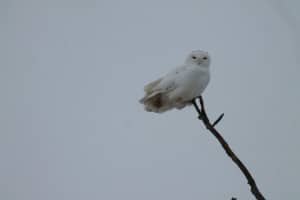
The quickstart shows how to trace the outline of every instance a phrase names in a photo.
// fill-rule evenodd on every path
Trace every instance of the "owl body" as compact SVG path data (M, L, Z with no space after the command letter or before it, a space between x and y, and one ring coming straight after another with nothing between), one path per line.
M210 63L210 59L208 53L203 51L197 50L199 51L193 51L187 58L184 64L178 67L167 74L161 78L146 85L144 89L146 95L139 101L145 106L145 110L152 112L161 113L170 110L174 108L181 109L188 105L190 105L193 99L200 96L208 85L210 78L209 67Z

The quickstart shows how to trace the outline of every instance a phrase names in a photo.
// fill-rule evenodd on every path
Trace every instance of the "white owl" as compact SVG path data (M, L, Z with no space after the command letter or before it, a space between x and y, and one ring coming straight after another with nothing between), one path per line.
M209 67L210 65L210 57L208 53L200 50L196 50L191 52L188 56L183 64L161 78L148 84L144 87L145 95L140 101L140 103L144 104L146 111L160 113L170 110L174 108L181 109L185 107L186 105L190 105L193 99L200 96L209 83L210 77Z

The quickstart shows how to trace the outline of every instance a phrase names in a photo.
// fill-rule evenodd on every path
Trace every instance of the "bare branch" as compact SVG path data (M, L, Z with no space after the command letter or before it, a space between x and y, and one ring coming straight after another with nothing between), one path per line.
M225 140L221 135L214 127L219 121L223 118L224 114L221 114L219 118L212 124L211 124L206 112L203 99L201 95L199 98L201 109L198 106L196 100L193 100L193 104L199 116L198 118L203 122L205 126L217 139L227 154L232 160L239 168L246 178L250 187L252 193L256 198L258 200L265 200L264 196L262 195L257 186L254 179L247 168L246 167L235 154L231 149L227 142ZM236 198L231 198L234 199Z
M214 120L216 121L211 125L214 127L219 123L224 116L224 113L222 113L217 119L218 120Z

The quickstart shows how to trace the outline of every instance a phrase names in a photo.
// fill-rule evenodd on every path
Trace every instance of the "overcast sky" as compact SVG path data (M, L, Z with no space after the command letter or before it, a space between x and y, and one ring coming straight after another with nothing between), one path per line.
M192 107L179 111L174 110L161 115L145 112L138 101L143 95L143 85L159 77L183 61L190 50L201 49L210 52L212 58L210 83L204 94L207 110L212 120L224 111L225 117L217 127L254 176L260 189L267 199L277 200L286 199L299 199L300 157L300 127L299 118L300 110L299 69L300 57L299 0L280 1L262 0L187 0L183 1L165 0L140 1L76 0L0 0L0 7L0 90L1 94L0 103L0 200L83 200L87 199L120 200L171 200L228 199L234 196L241 200L253 199L246 181L238 169L225 154L219 144L197 119L197 115Z

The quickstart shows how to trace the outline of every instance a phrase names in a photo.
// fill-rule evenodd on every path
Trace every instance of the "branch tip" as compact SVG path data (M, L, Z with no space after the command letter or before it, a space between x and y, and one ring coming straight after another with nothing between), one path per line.
M224 113L222 113L215 121L212 125L214 127L221 121L224 116Z

